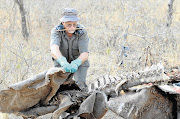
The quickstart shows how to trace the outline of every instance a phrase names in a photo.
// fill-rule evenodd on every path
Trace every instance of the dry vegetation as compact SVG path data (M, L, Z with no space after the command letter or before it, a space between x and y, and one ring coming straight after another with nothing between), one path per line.
M168 1L160 0L65 0L43 0L39 1L35 0L24 0L24 9L26 13L27 27L29 34L28 41L23 38L21 27L21 14L18 5L13 1L1 0L0 9L0 72L1 70L0 76L1 90L11 84L26 79L53 66L49 49L50 35L50 31L54 26L59 24L59 20L61 16L61 10L65 7L72 7L78 9L81 20L80 23L87 27L90 40L90 44L89 49L90 53L89 58L91 66L89 69L88 80L90 80L105 74L118 75L123 72L130 71L136 71L152 64L155 64L161 61L166 67L170 68L180 66L180 31L180 0L174 0L173 9L172 24L167 28ZM130 49L125 51L128 57L123 57L123 65L118 65L122 62L122 57L120 57L121 49L122 45L127 47Z
M1 87L6 87L10 84L17 82L47 69L52 66L51 55L49 50L50 34L51 29L56 25L59 24L59 19L61 16L61 10L65 7L73 7L79 10L80 23L87 27L90 40L90 48L89 46L90 53L89 57L91 66L89 69L88 79L91 79L100 75L109 74L117 75L122 72L127 71L135 71L144 68L144 66L154 64L161 61L168 67L180 66L180 55L178 54L180 51L180 31L180 6L179 1L175 0L173 6L173 17L171 27L166 27L167 17L168 3L162 0L123 0L119 1L111 0L69 0L61 2L59 0L31 1L24 1L24 9L26 13L27 27L29 34L28 42L24 39L23 39L21 27L21 14L18 5L13 1L9 1L1 0L0 11L0 19L1 25L0 32L0 68L1 72L0 77L2 85ZM119 57L122 45L128 47L129 49L125 51L128 57L123 57L123 65L118 65L122 62L122 57ZM125 39L125 34L128 37Z

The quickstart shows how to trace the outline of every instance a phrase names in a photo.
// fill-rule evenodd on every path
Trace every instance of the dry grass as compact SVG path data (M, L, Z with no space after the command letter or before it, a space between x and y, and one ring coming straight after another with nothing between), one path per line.
M167 3L162 0L147 0L141 1L131 0L113 1L105 0L101 1L91 0L80 0L76 1L69 0L60 2L48 0L42 1L24 1L27 18L28 30L30 33L30 37L28 42L24 41L21 32L21 22L19 9L13 1L0 0L4 4L0 6L0 66L1 73L0 78L2 82L1 88L5 88L10 84L26 79L31 76L47 69L54 65L51 60L51 55L49 51L50 34L51 28L58 24L62 8L67 7L73 7L79 10L79 15L81 19L80 23L87 27L91 27L92 28L87 30L90 38L90 47L89 45L90 54L89 58L91 66L89 69L88 79L93 79L105 74L118 75L121 73L129 71L135 71L141 69L147 65L147 61L154 64L161 61L168 67L180 66L180 41L179 43L180 36L179 32L180 16L180 8L177 0L175 0L173 21L170 28L165 27L167 14ZM124 57L124 64L119 66L119 58L121 47L124 43L124 35L127 28L128 28L128 34L125 46L129 47L129 51L126 51L127 57ZM149 51L146 50L149 46Z

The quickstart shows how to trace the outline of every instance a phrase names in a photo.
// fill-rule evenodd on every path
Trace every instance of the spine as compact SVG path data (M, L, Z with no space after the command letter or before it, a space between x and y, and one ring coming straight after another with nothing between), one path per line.
M150 67L146 67L143 71L135 72L128 73L120 75L119 77L115 76L107 75L101 77L97 79L96 80L96 81L92 83L88 86L89 92L91 92L97 90L102 91L108 88L114 89L117 92L124 89L127 89L134 86L141 85L146 83L150 83L165 82L169 81L170 78L169 77L165 75L164 70L164 66L160 63L156 64L158 65L153 65Z

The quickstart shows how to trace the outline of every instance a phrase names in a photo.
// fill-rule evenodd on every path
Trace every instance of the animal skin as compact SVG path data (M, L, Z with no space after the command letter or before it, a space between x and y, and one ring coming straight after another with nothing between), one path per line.
M59 68L53 67L52 69L48 70L48 71L45 78L46 80L50 80L50 83L49 84L51 88L51 92L50 93L42 103L44 105L46 105L56 93L60 87L60 85L62 85L67 79L70 73L65 73L65 72L64 70L60 71L59 72Z

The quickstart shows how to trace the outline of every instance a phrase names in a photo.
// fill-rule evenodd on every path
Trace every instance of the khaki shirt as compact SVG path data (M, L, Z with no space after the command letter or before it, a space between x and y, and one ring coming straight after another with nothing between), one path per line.
M58 45L59 47L59 49L63 56L66 57L66 58L69 63L74 60L78 58L80 54L80 53L87 52L88 52L88 48L89 40L87 33L88 32L84 29L80 29L75 31L70 39L66 33L66 31L57 31L65 28L63 26L61 23L61 25L54 27L51 32L51 39L50 46L53 45ZM88 60L81 65L84 66L89 66L89 64ZM83 28L83 26L79 24L78 23L77 28ZM53 61L56 63L58 63L55 60Z

